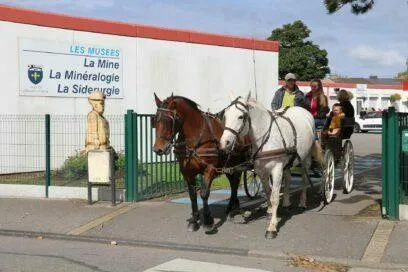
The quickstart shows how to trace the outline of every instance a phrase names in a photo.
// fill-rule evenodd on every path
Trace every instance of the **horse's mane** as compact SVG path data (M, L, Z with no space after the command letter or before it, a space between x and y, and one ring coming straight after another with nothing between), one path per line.
M195 110L201 111L200 110L199 105L195 102L185 97L181 96L173 96L168 98L168 99L171 98L176 99L180 99L187 103L187 104Z
M241 97L242 101L243 99L246 104L247 102L247 104L262 110L266 110L268 109L264 109L266 108L254 98L251 98L247 101L245 101L247 100Z

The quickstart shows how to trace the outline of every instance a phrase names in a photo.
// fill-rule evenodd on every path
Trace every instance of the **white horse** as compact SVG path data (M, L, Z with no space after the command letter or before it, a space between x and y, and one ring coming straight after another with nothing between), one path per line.
M283 206L290 206L288 190L290 181L290 171L288 167L291 161L296 165L301 163L305 169L309 169L311 164L311 155L318 153L315 143L315 126L313 116L306 110L300 107L293 107L288 109L284 112L271 112L267 110L261 105L254 101L249 100L250 93L246 99L240 97L233 101L230 106L225 109L224 114L225 129L220 141L221 148L227 151L231 150L237 140L242 140L249 137L251 141L252 158L254 161L255 172L259 175L263 182L268 198L268 213L271 214L271 219L265 235L266 238L275 238L277 235L277 211L279 203L282 178L284 176L285 181ZM307 185L309 180L304 174L302 178L304 185L302 192L299 206L305 208L306 202ZM270 176L272 180L272 185L269 181ZM319 162L322 163L318 155Z

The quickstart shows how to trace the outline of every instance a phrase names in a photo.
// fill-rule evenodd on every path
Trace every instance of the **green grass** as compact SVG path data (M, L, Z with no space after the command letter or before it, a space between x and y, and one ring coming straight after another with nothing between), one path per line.
M225 175L222 175L218 177L213 181L211 188L215 189L220 188L218 189L230 188L230 186L229 181Z

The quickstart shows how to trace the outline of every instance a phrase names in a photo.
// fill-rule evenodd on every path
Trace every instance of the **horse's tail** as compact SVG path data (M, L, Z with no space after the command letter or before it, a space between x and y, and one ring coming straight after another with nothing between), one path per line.
M312 146L311 152L312 156L314 159L319 165L319 167L323 168L324 163L322 147L321 146L320 141L315 140Z

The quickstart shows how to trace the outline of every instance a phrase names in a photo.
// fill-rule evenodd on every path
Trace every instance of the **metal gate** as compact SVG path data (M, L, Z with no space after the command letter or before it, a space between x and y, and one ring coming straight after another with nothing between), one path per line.
M126 196L126 201L137 201L161 196L169 194L178 193L184 191L184 180L179 170L179 166L173 154L165 156L158 156L153 152L152 147L154 143L155 135L155 131L151 125L151 119L154 115L138 114L129 109L125 116L125 162L126 176L125 180Z
M390 107L388 111L383 111L382 128L382 214L392 220L399 220L399 204L408 204L408 113L400 113L395 111L395 108Z

